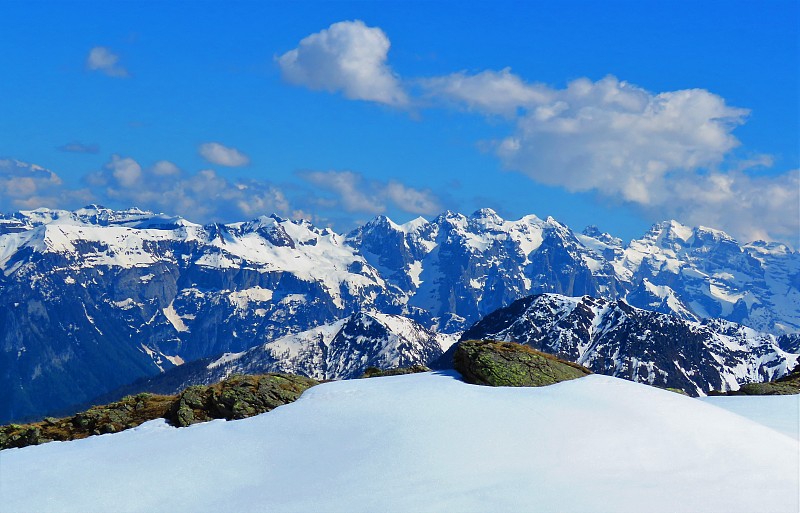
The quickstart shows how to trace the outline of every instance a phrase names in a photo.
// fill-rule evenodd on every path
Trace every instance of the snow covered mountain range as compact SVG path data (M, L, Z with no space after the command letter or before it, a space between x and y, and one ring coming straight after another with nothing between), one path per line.
M274 216L241 223L199 225L180 218L136 210L115 211L91 205L73 212L42 209L0 217L0 348L0 386L9 393L0 398L0 421L34 415L89 399L130 382L186 362L225 353L239 353L282 337L340 321L362 311L401 315L439 333L458 333L493 311L531 294L551 293L625 300L628 304L693 320L717 317L775 334L800 332L800 255L782 244L758 242L742 245L719 230L688 228L673 221L657 224L641 239L627 243L591 228L579 234L551 218L544 220L531 216L508 222L487 208L466 216L448 211L429 222L420 218L400 226L381 216L348 234ZM327 362L331 355L307 346Z
M189 386L216 383L235 373L246 374L262 374L275 372L301 375L321 380L360 378L368 367L389 368L404 367L435 362L458 340L458 335L436 333L403 316L373 312L360 312L335 322L282 337L239 353L225 353L221 356L199 359L171 369L154 377L140 380L112 392L99 402L113 401L123 396L143 392L174 394Z
M674 316L632 307L623 300L612 301L585 296L581 298L544 294L524 298L487 316L463 334L463 339L494 339L521 343L583 365L598 373L663 387L680 389L691 395L703 395L712 390L737 390L741 383L770 381L783 376L796 366L800 355L790 349L800 337L793 335L773 336L724 320L712 319L701 322L690 321Z

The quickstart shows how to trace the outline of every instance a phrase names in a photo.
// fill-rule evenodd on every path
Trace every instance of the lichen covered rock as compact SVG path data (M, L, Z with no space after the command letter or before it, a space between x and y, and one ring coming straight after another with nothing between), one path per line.
M181 393L166 416L167 420L175 426L183 427L199 422L222 418L229 420L245 418L269 411L277 407L294 401L307 389L319 383L318 381L302 376L283 374L269 374L256 376L235 375L220 383L209 386L191 386Z
M743 385L737 391L720 392L712 391L708 395L795 395L800 394L800 365L798 365L788 374L774 381L759 383L751 383Z
M233 376L222 382L208 386L191 386L176 396L167 396L144 393L126 397L115 403L95 407L67 418L57 419L49 417L40 422L24 425L12 424L0 427L0 449L24 447L57 440L62 441L79 439L94 435L118 432L135 427L149 420L164 418L176 427L184 427L195 423L222 418L229 420L240 419L266 412L295 400L308 388L317 384L316 380L300 376L280 374L267 374L254 376Z
M402 367L387 369L380 369L376 367L368 367L360 378L368 378L377 377L392 376L426 372L430 372L432 369L424 365L414 365L409 367Z
M73 416L59 419L47 417L43 421L24 425L13 424L0 427L0 449L36 445L52 441L64 441L84 438L92 435L112 433L135 427L147 421L162 417L166 414L174 400L174 396L166 396L144 393L133 396L128 396L119 401L101 406L96 406Z
M533 349L524 345L508 342L471 340L460 342L454 353L454 367L468 383L493 386L524 386L535 387L548 385L585 376L591 374L590 370L582 366Z

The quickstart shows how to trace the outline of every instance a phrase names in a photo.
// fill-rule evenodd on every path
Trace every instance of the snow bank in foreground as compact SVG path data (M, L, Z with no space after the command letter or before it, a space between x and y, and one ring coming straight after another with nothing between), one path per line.
M800 395L784 395L782 396L716 396L696 398L696 399L733 412L747 418L751 419L790 436L796 440L800 440ZM797 462L800 464L800 454Z
M771 429L695 399L598 374L544 388L492 388L467 385L449 375L427 374L333 382L310 389L296 402L260 416L233 422L216 421L178 430L154 421L130 431L77 441L0 452L0 493L4 512L63 511L219 512L223 511L332 512L522 511L569 512L798 512L798 442Z

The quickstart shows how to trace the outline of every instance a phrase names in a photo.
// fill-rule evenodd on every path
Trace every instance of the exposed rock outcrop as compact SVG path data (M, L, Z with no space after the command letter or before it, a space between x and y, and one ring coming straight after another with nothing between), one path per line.
M408 367L403 367L387 369L381 369L377 367L368 367L360 378L369 378L376 377L393 376L417 373L428 372L432 370L428 367L423 365L415 365Z
M299 398L303 391L319 383L313 379L301 376L284 374L269 374L257 376L236 375L212 386L197 385L187 388L177 397L165 418L175 426L182 427L196 423L221 418L232 420L245 418L267 412L279 406L290 403Z
M743 385L740 389L735 391L721 392L712 391L709 395L793 395L800 394L800 364L790 373L783 377L773 381L760 383L752 383Z
M481 341L470 340L461 342L456 349L454 355L455 370L459 371L465 381L475 384L494 386L522 386L535 387L548 385L585 376L591 374L590 370L580 365L569 362L520 344L487 340Z
M215 385L190 387L176 396L160 395L144 393L126 397L120 401L106 405L94 407L70 417L58 419L47 418L40 422L25 425L13 424L0 427L0 449L19 448L54 441L76 440L94 435L118 432L135 427L149 420L164 418L174 426L181 427L218 418L230 420L245 418L269 411L277 407L294 401L307 389L320 382L302 376L279 374L268 374L256 376L233 376Z

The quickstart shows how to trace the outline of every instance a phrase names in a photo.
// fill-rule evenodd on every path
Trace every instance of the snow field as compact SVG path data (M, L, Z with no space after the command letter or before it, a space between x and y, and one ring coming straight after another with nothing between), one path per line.
M543 388L494 388L469 385L444 372L332 382L309 389L297 402L253 418L231 422L217 421L176 430L158 420L119 434L0 452L0 493L4 512L65 511L218 512L222 511L331 512L409 512L460 511L615 512L798 512L800 483L798 441L769 428L709 404L677 394L597 374Z

